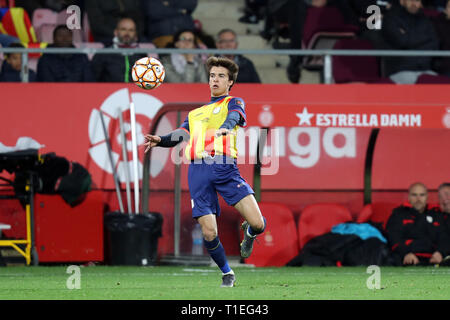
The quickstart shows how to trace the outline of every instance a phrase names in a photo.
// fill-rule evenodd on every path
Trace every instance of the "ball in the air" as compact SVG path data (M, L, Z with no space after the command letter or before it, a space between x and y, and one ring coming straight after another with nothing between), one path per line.
M157 59L152 57L145 57L136 61L132 68L132 78L134 83L141 88L146 89L155 89L163 83L165 76L165 71L164 67L161 62Z

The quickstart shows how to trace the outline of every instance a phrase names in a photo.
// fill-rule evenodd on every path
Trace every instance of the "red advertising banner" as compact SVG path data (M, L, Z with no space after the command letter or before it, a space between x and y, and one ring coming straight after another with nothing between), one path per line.
M371 128L438 130L443 147L438 156L447 159L450 155L450 91L447 85L416 85L412 86L380 85L309 85L237 84L230 93L245 99L248 127L241 130L238 142L240 167L244 177L251 183L256 152L255 138L261 128L267 128L266 164L263 168L262 189L330 189L337 188L360 189L363 185L364 160ZM128 166L131 172L132 155L129 110L130 101L136 105L138 140L140 146L144 141L144 136L158 110L168 103L206 103L210 100L208 84L165 84L155 90L145 91L132 84L94 84L32 83L28 84L4 83L0 87L1 104L0 111L0 142L4 150L13 150L20 137L27 137L38 144L44 145L40 153L53 152L85 166L91 173L96 187L114 189L112 170L107 153L106 140L101 126L100 113L104 116L112 148L114 161L120 180L124 182L124 169ZM159 148L152 153L151 165L152 189L169 190L173 188L173 168L174 150ZM156 134L166 134L176 127L176 112L163 117ZM127 142L123 142L119 134L118 113L124 116ZM122 157L122 143L127 147L128 163ZM142 172L143 147L139 147L140 166L138 171ZM187 190L186 179L182 178L182 187ZM277 163L270 162L273 155ZM186 115L185 111L181 116L182 121ZM183 178L187 174L183 168Z

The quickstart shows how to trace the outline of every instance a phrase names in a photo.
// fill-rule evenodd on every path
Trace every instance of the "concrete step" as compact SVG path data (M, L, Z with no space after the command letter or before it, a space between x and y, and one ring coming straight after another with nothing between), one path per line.
M199 0L196 8L192 15L193 15L194 19L210 18L214 17L219 18L224 18L233 19L237 22L242 15L245 4L245 0L229 0L225 1L215 0Z
M213 16L208 16L210 17L199 18L202 24L203 30L206 33L215 36L222 29L226 28L230 28L234 30L238 35L243 35L247 34L247 28L246 24L239 23L236 19L226 17L222 17L218 18Z
M268 84L273 83L271 84L280 83L289 83L289 81L286 74L286 70L284 68L268 67L257 67L257 71L263 84Z

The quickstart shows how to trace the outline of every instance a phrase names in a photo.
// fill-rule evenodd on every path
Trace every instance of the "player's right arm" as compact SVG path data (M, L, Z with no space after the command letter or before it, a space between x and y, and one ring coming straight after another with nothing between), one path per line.
M163 136L152 135L148 134L144 136L145 140L144 145L146 148L145 153L149 151L153 147L157 146L169 148L175 146L179 143L183 141L189 141L189 125L188 118L187 116L182 125L177 129L167 135Z

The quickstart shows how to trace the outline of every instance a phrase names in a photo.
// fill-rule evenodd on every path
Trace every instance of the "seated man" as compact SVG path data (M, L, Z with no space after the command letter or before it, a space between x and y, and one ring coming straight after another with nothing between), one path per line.
M259 76L253 63L251 60L241 55L228 54L224 56L237 63L239 67L239 72L237 82L242 83L261 83ZM217 35L216 46L218 49L229 50L234 50L238 48L238 44L237 35L235 31L231 29L222 29Z
M96 81L101 82L132 82L131 73L131 69L135 62L139 59L146 56L145 54L124 55L120 53L116 54L96 54L92 61L92 68ZM119 21L113 34L111 35L113 44L111 48L138 48L138 37L136 24L132 18L126 17L122 17Z
M432 23L423 13L421 0L400 0L400 5L395 5L388 11L383 19L382 34L388 46L394 50L439 50L439 42L438 37ZM414 84L419 76L424 73L434 75L438 75L430 69L432 69L431 64L432 58L428 56L417 57L394 57L386 58L386 73L395 83L402 84Z
M37 69L37 80L43 82L90 82L94 81L92 72L89 61L86 54L45 54L39 59ZM60 48L75 48L72 42L72 31L65 25L58 25L53 32L53 41L55 42L47 47Z
M448 244L445 243L443 235L446 230L444 223L443 214L436 208L432 208L427 204L428 194L426 186L422 183L414 183L409 187L408 200L409 202L394 209L386 225L386 230L388 239L392 252L395 264L400 265L437 264L441 263L444 257L449 255L448 248Z

